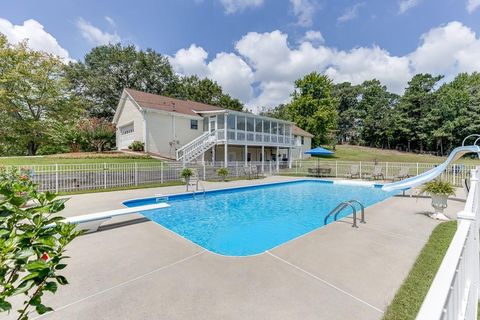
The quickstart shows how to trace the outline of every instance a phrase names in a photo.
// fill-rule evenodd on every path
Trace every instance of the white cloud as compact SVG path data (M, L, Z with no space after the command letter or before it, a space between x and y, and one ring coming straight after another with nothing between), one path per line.
M293 12L298 19L297 24L301 26L308 27L313 24L313 17L318 6L315 0L290 0L291 5L293 9Z
M399 14L402 14L411 9L419 4L422 0L401 0L399 3Z
M468 0L466 8L469 13L472 13L480 7L480 0Z
M209 77L217 81L230 93L255 111L260 107L270 107L289 101L294 81L308 73L315 71L328 75L336 83L346 81L360 85L364 80L379 79L390 91L401 94L413 75L422 72L446 75L447 80L460 72L480 71L480 40L472 29L456 21L431 29L422 36L418 48L406 55L396 56L378 46L354 48L350 50L339 50L321 43L313 44L323 39L320 32L309 30L300 42L293 45L288 42L288 35L278 30L264 33L250 32L243 36L235 45L236 53L220 53L208 62L208 54L203 48L193 45L189 48L179 50L171 60L177 71L184 74L196 74Z
M476 36L475 32L461 23L456 21L432 29L423 35L421 45L409 56L413 67L418 72L425 72L446 74L453 73L460 71L468 71L479 70L480 40Z
M324 39L322 33L319 31L312 30L308 30L305 34L303 38L302 37L301 42L307 42L318 43L320 44L324 42Z
M227 93L243 101L248 101L252 98L253 92L252 84L253 82L253 73L249 65L237 55L233 53L220 53L211 61L207 64L208 53L201 47L192 44L188 49L180 49L170 60L175 70L179 73L185 75L197 75L200 77L207 77L218 82Z
M95 45L103 45L111 43L117 43L121 41L121 38L115 33L110 33L102 30L94 26L89 22L83 19L84 18L79 18L76 24L81 33L82 36L91 43Z
M44 29L44 26L34 19L25 20L22 25L14 25L8 20L0 18L0 32L4 34L10 43L16 44L28 38L28 46L32 49L42 51L56 55L66 61L70 61L69 54L67 50L60 46L55 37L54 37Z
M259 6L263 5L264 0L220 0L221 3L224 7L226 15L227 14L231 14L245 10L247 8L259 7Z
M113 18L109 17L110 16L105 16L105 20L107 21L110 26L115 28L116 27L116 23Z
M361 2L349 7L347 7L342 15L337 18L337 21L340 22L345 22L351 20L352 20L358 17L358 12L360 8L361 7L365 5L365 2Z

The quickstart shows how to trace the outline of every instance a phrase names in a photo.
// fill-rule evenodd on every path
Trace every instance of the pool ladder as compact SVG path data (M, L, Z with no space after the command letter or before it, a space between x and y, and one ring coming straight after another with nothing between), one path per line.
M344 209L348 207L352 208L353 214L353 222L352 227L357 228L358 228L357 223L357 209L356 209L354 204L358 204L360 206L361 210L361 216L360 223L366 223L365 218L364 209L364 205L360 202L357 200L352 200L354 199L347 201L341 203L330 212L324 219L324 223L326 226L328 218L332 215L334 216L334 221L338 220L337 219L338 214Z
M205 193L205 188L203 184L200 179L197 182L196 192L197 190L198 192L198 187L199 185L202 191L204 199L205 198L206 192ZM196 199L196 195L195 188L192 193L193 194L193 198Z

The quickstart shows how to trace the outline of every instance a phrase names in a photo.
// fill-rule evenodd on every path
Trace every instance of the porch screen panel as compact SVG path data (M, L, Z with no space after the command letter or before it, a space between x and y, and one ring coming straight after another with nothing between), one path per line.
M271 142L277 143L276 142L278 141L277 137L278 131L277 126L277 122L272 122L271 125Z
M245 127L246 129L245 117L243 116L237 116L237 140L241 141L245 141Z
M278 126L278 142L280 143L284 143L284 125L283 123L279 123Z
M266 120L265 119L263 123L264 141L266 142L270 142L270 130L271 122Z
M247 126L247 141L254 141L254 118L252 117L247 117L246 128Z
M223 140L225 139L225 121L224 116L223 114L219 114L217 117L218 138L218 139Z
M261 119L257 119L256 117L255 122L255 133L256 131L255 137L255 141L258 142L262 142L263 123L263 120Z
M236 126L236 116L234 115L228 115L227 120L228 138L230 140L236 140L236 130L235 132Z

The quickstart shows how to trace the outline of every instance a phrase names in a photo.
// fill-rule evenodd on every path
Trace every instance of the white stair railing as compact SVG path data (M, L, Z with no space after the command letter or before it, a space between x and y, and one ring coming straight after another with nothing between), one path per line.
M180 148L176 152L176 157L177 161L181 161L184 163L190 162L206 151L214 145L217 141L217 130L203 133L202 135Z

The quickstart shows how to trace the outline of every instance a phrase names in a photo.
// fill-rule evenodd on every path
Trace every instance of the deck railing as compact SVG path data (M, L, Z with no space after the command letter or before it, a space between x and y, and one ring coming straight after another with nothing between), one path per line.
M479 277L480 273L479 262L479 229L480 207L480 187L479 183L480 173L480 166L471 171L471 185L464 210L458 214L458 227L456 232L417 316L417 320L450 320L463 319L472 320L477 319L477 313L479 293Z

